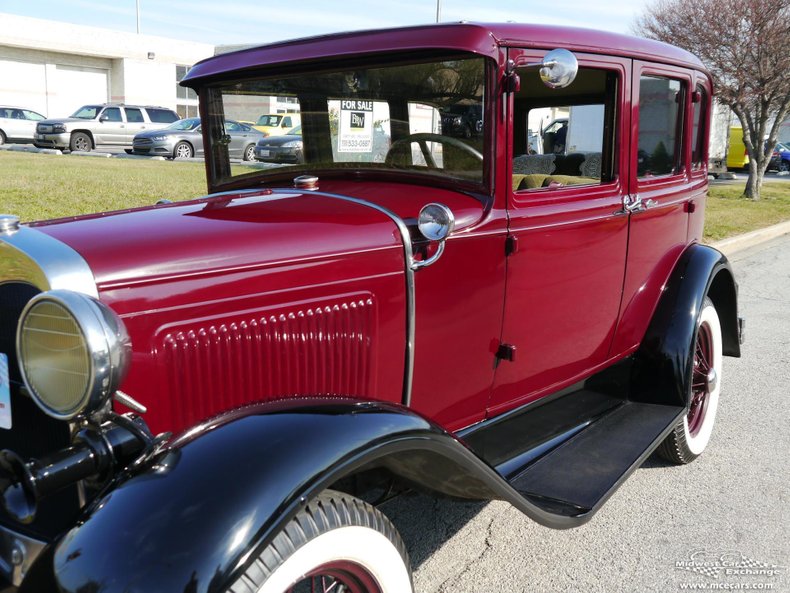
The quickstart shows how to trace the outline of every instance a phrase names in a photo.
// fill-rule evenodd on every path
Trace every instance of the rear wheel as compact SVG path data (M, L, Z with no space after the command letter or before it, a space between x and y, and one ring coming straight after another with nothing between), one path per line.
M190 144L186 142L182 141L177 143L174 149L173 156L174 154L174 159L183 159L192 158L193 154L193 150Z
M326 491L305 506L282 530L252 563L242 577L229 589L229 593L239 593L253 591L257 593L341 593L407 593L413 591L409 561L403 542L393 525L383 514L363 501L339 492Z
M779 172L790 172L790 161L785 160L781 160L778 168Z
M677 464L688 464L703 452L709 442L715 420L721 386L722 356L722 342L720 321L712 301L706 297L698 318L696 334L694 340L694 357L691 375L691 399L688 412L659 447L658 452L664 459Z
M76 132L72 134L69 147L72 152L88 152L92 150L92 142L89 136L82 132Z
M1 129L0 132L0 145L2 145L6 143L7 138L5 134Z

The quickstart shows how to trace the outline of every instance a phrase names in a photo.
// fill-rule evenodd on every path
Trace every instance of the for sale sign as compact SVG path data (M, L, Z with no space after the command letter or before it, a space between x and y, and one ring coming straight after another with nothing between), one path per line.
M355 100L341 100L339 128L338 153L367 153L372 152L373 126L373 101Z

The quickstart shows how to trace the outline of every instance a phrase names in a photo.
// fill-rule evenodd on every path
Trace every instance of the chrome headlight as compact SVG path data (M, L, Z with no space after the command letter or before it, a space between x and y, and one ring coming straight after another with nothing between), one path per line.
M36 295L27 305L20 316L17 333L17 352L22 378L34 401L46 414L66 421L82 413L90 413L100 409L118 388L125 376L130 361L131 347L127 331L120 318L104 304L89 296L66 290L53 290Z
M66 128L65 124L54 124L51 130L55 133L65 133L67 129Z

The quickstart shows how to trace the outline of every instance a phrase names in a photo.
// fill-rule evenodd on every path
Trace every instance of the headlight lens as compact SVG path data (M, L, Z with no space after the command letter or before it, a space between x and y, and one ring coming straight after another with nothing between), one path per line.
M53 132L58 133L65 133L66 131L66 126L63 124L57 124L53 125Z
M155 135L157 136L152 136L151 139L153 141L163 141L167 138L166 137L165 135Z
M301 147L302 145L302 141L298 140L294 141L289 141L282 144L282 147L287 148L292 148Z
M82 413L90 413L99 409L118 388L126 373L131 351L129 338L122 321L107 307L97 300L82 294L64 290L55 290L39 294L28 303L20 318L17 335L17 352L23 379L35 402L44 412L53 417L66 420Z

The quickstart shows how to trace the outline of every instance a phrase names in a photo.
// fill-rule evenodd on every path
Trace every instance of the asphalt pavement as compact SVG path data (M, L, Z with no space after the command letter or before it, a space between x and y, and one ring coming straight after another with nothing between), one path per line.
M637 470L589 523L577 529L558 531L539 526L505 502L465 503L414 494L395 499L382 507L403 535L412 559L417 593L561 593L664 593L686 590L768 590L790 593L790 428L790 234L730 256L740 285L740 308L747 321L747 338L741 359L725 358L719 411L711 442L702 456L687 466L671 466L654 457Z

